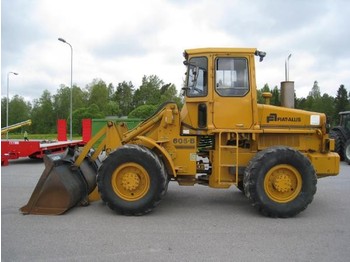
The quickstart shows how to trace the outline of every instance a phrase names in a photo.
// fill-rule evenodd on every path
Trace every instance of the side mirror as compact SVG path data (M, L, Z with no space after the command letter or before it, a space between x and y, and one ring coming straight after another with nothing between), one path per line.
M266 52L260 51L257 50L255 53L256 56L259 56L259 62L262 62L265 56L266 56Z

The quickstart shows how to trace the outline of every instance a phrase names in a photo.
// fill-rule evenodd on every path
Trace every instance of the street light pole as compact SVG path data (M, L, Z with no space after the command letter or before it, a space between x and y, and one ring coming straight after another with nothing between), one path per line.
M73 85L72 87L73 71L73 49L72 45L62 38L58 38L58 40L69 45L71 50L71 77L70 94L70 139L72 142L72 91Z
M9 75L11 74L18 75L18 73L14 72L8 72L7 75L7 92L6 109L6 127L10 126L9 125ZM8 130L6 133L6 138L8 141Z

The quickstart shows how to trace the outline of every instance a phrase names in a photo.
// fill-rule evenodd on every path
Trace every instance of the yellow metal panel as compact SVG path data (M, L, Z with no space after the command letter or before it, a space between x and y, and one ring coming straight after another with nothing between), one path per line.
M295 148L300 146L300 138L299 140L300 135L296 134L279 134L273 133L271 134L260 134L259 137L259 148L260 150L266 148L276 145L283 145L292 147L296 147Z
M335 176L339 173L340 159L338 154L333 152L332 152L325 154L317 153L313 153L307 154L307 156L310 160L316 171L318 177Z
M89 194L88 198L89 202L97 201L101 199L99 194L98 191L98 187L96 186L94 190Z
M329 147L330 151L335 151L335 140L333 139L329 139Z

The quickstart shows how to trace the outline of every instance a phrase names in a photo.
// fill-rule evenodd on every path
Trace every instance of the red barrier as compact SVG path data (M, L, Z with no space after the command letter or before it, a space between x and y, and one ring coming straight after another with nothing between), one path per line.
M91 139L92 133L92 119L82 119L82 139L84 143L86 143Z
M67 141L67 127L66 120L64 119L58 119L57 122L57 140L60 141Z

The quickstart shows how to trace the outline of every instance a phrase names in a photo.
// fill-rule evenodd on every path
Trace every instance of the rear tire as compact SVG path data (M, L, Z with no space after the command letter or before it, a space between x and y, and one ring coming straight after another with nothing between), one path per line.
M243 181L244 180L242 180L238 182L237 187L244 195L245 193L244 186Z
M339 154L341 162L342 161L344 160L344 145L342 135L338 132L334 130L331 130L329 134L329 137L335 140L335 152Z
M158 205L166 193L169 181L165 169L164 164L154 152L145 147L131 144L121 147L111 154L108 157L103 163L98 173L97 181L99 192L103 201L113 210L120 214L127 215L142 215L149 212Z
M255 157L249 163L245 171L244 180L244 186L246 195L250 200L253 206L257 208L263 215L271 217L281 217L283 218L295 216L302 211L312 202L316 189L317 177L314 169L308 159L298 151L288 147L276 146L264 150L257 153Z
M347 139L349 140L345 143L344 150L344 161L348 163L350 166L350 139Z

